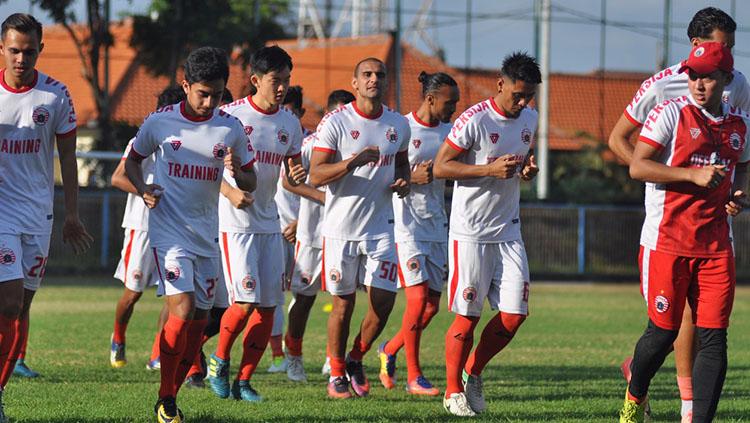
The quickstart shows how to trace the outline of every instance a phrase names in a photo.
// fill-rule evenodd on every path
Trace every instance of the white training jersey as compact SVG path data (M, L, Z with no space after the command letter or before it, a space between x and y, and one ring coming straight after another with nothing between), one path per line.
M123 217L122 226L124 228L142 231L148 231L148 208L141 197L132 193L128 193L125 210ZM143 178L146 184L152 184L154 179L154 170L155 156L152 154L146 158L141 162L141 166L143 174ZM129 141L122 159L125 160L128 156L135 138Z
M199 256L210 257L219 256L218 239L218 210L219 194L227 148L233 148L233 154L238 154L244 170L250 169L254 161L253 150L238 119L218 109L208 118L196 118L186 114L184 102L161 108L147 117L136 136L131 153L144 159L155 153L154 182L165 189L157 206L150 210L149 238L152 246L160 248L179 246Z
M681 62L659 72L644 81L623 113L634 125L639 126L643 125L652 109L663 101L688 95L688 72L678 72L685 62ZM722 99L725 104L745 110L750 110L750 86L746 78L740 71L734 69L732 82L725 87Z
M36 70L33 82L27 88L13 89L5 83L4 70L0 70L0 170L0 233L49 234L52 230L54 183L54 150L56 137L67 137L75 134L77 126L73 102L65 85Z
M285 189L282 184L283 179L286 178L285 166L282 166L280 172L276 193L274 198L278 211L280 227L282 231L287 226L293 221L298 219L300 204L300 197L297 195Z
M403 199L393 196L393 203L395 222L394 232L396 242L421 241L446 242L448 237L447 229L448 223L445 207L444 195L445 191L445 180L435 178L431 183L423 185L410 184L410 194ZM431 126L427 123L420 120L413 111L406 116L410 126L411 138L409 145L409 162L412 169L417 165L427 161L434 160L440 147L451 130L451 125L447 123L438 123Z
M238 118L244 126L244 130L255 153L254 169L257 177L257 187L253 193L254 201L251 206L241 209L236 209L225 196L221 196L219 202L219 227L221 232L246 233L281 233L279 213L274 199L283 162L299 155L302 137L300 121L292 113L282 108L272 112L264 112L252 100L249 96L223 106L222 110ZM232 187L236 184L225 173L225 177Z
M457 240L484 243L507 242L521 239L520 220L520 178L518 174L508 179L486 177L456 181L453 193L450 223L450 236ZM446 140L449 146L463 153L458 160L466 164L475 165L486 165L500 157L509 154L515 156L517 160L523 161L533 146L538 113L534 110L525 107L517 118L507 118L495 103L493 97L471 107L457 118Z
M401 114L383 105L380 114L370 117L356 108L356 101L342 106L326 115L319 125L314 150L332 154L334 163L349 158L371 146L379 147L380 158L377 162L356 168L340 179L327 185L324 223L322 233L324 237L352 241L371 240L393 237L393 216L392 197L394 193L389 186L394 182L396 154L407 151L410 138L410 130L408 122Z
M300 201L298 221L296 237L302 244L320 249L322 248L322 239L321 232L322 220L324 213L324 206L319 203L300 196ZM316 138L316 133L312 133L303 140L301 155L302 163L309 174L310 160ZM325 192L324 188L318 188L320 191Z

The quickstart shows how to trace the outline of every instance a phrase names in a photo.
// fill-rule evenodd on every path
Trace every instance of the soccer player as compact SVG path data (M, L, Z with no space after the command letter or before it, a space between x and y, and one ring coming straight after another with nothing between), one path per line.
M78 217L78 191L77 166L75 154L77 122L72 100L64 84L34 69L43 47L41 24L31 15L18 13L8 16L2 24L0 52L3 56L5 68L0 71L0 102L2 109L0 117L3 133L0 143L0 265L0 422L7 422L2 405L2 394L13 371L19 354L28 337L29 313L32 300L44 274L49 248L53 217L54 171L53 161L54 147L56 141L59 156L65 201L65 215L62 233L63 242L71 245L75 253L81 253L89 248L93 240Z
M447 253L448 223L444 202L445 180L433 179L432 168L436 153L451 130L450 119L455 111L459 96L457 84L451 76L440 72L432 74L422 72L418 79L422 86L423 102L417 110L406 115L411 129L411 141L409 147L409 160L411 168L411 192L403 199L393 199L395 219L395 238L399 263L399 280L407 299L400 330L393 338L382 343L378 349L381 365L379 377L385 389L392 389L396 382L396 354L403 346L406 352L407 370L406 390L410 393L420 395L439 395L439 391L423 375L419 363L419 346L422 332L437 312L447 269Z
M150 115L140 128L125 164L126 174L150 210L149 221L149 236L159 277L159 294L166 296L170 316L164 326L160 340L161 384L155 410L159 423L181 423L184 418L176 403L176 396L199 348L202 335L207 324L208 310L212 307L219 271L219 251L217 247L219 193L222 182L222 168L226 169L225 175L235 181L242 190L251 191L255 188L256 178L252 168L254 155L242 125L235 117L217 109L229 75L227 56L222 49L203 47L191 52L184 65L185 78L182 83L187 99L179 104L167 106ZM154 183L148 185L143 179L141 161L155 152L156 156L154 167Z
M678 336L686 300L691 306L698 346L694 362L692 386L693 396L692 422L711 422L715 414L727 369L727 331L734 298L735 264L728 216L736 215L746 204L747 166L750 156L748 148L750 115L721 101L725 88L732 81L733 59L728 47L718 42L706 42L694 47L679 71L688 74L688 95L661 102L653 108L644 124L630 162L630 173L633 178L646 182L646 216L641 234L640 269L649 318L646 330L636 345L631 366L632 374L620 414L620 423L643 422L649 384Z
M122 159L113 173L111 179L112 186L128 193L122 225L125 233L121 259L117 267L114 277L122 282L124 286L123 293L117 304L113 332L111 338L110 363L113 368L121 368L127 364L125 342L126 329L135 307L145 288L158 283L154 259L148 239L148 209L141 198L138 198L136 189L125 174L125 162L132 147L134 137L128 144ZM183 101L186 96L181 86L168 87L158 96L157 109ZM146 183L153 183L154 173L153 174L154 156L150 156L142 161L143 176ZM161 321L161 313L157 328L160 334L164 322ZM150 361L149 366L155 367L156 363ZM158 360L158 347L155 360Z
M327 114L319 126L310 162L310 183L317 187L327 185L324 220L321 232L324 238L322 286L333 295L333 308L328 320L328 349L331 360L331 373L328 386L328 396L335 398L351 398L347 373L356 396L368 396L370 388L362 363L363 357L382 331L394 304L396 293L397 258L394 245L392 196L394 192L400 197L408 195L410 170L408 160L409 124L403 116L382 104L388 84L385 63L375 58L366 58L356 65L352 82L357 100ZM355 291L360 282L367 288L368 310L350 352L345 356L351 318L356 298Z
M293 297L289 307L288 325L285 340L288 361L287 376L291 381L302 382L307 380L302 357L303 338L310 311L315 301L317 293L321 288L322 262L322 238L320 234L320 225L323 215L323 206L325 202L325 191L317 189L306 183L293 186L283 179L283 188L299 196L300 203L296 233L296 253L294 258L291 285ZM354 95L344 90L335 90L328 96L327 109L330 112L355 100ZM313 147L316 137L314 133L304 138L302 146L302 165L308 170Z
M277 45L256 50L250 59L251 81L256 90L255 94L238 100L224 107L224 111L237 117L243 124L257 158L254 168L258 176L258 186L252 204L241 209L231 206L226 196L237 189L231 183L223 185L219 207L220 217L220 242L224 263L224 276L232 303L222 318L217 350L209 359L209 382L214 393L221 398L227 398L231 393L235 399L256 402L263 399L250 384L250 380L267 346L272 328L275 308L283 303L283 243L277 209L274 197L282 164L286 167L289 182L296 185L304 180L306 174L300 161L301 125L294 115L280 107L289 84L292 67L291 57ZM238 374L230 390L229 379L229 364L231 348L236 338L247 327L243 341L243 353Z
M678 63L655 74L643 82L640 88L615 125L609 139L610 148L625 164L630 164L634 148L629 139L646 122L649 112L658 104L665 100L688 95L687 74L678 72L682 64ZM693 397L691 378L694 354L694 329L690 304L685 309L682 326L674 346L677 381L682 401L681 414L685 423L689 423ZM734 47L736 23L730 16L721 10L713 7L707 7L697 12L689 23L687 34L693 46L708 41L714 41L722 43L730 49ZM723 101L730 105L746 110L750 110L750 87L744 75L734 69L732 81L724 88ZM627 380L630 376L630 357L621 366Z
M481 373L488 362L510 342L528 314L529 278L528 262L520 231L520 180L531 180L537 173L532 147L537 123L537 112L527 107L541 82L540 70L534 58L516 51L503 59L496 95L469 108L456 120L450 133L438 152L434 166L434 177L455 180L449 234L449 308L456 316L445 337L446 378L447 386L443 403L446 410L455 415L472 416L485 410ZM478 344L471 355L474 329L479 321L485 297L493 310L500 310L485 326Z

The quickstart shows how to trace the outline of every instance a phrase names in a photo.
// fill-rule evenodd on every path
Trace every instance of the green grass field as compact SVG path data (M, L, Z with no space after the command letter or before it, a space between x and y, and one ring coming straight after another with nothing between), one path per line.
M531 315L511 345L493 360L484 373L488 412L473 420L512 422L614 422L626 388L618 370L621 359L629 355L645 324L645 310L636 285L538 284L532 288ZM149 292L138 305L128 331L128 366L119 370L109 368L108 349L115 302L121 291L121 285L103 276L92 282L78 278L48 279L34 301L28 362L44 376L34 380L11 379L4 396L7 414L16 422L154 422L152 409L158 388L159 374L145 370L157 315L162 303ZM385 391L377 379L378 361L374 350L364 358L373 389L369 398L346 401L328 400L325 391L326 379L319 373L325 352L325 313L321 310L328 294L321 294L315 306L305 340L305 359L309 380L308 384L292 384L283 374L267 375L270 353L264 356L259 373L253 378L253 386L267 399L259 405L218 399L208 390L182 390L178 401L189 422L304 421L458 421L444 411L440 399L411 397L401 388ZM730 334L730 368L719 408L717 422L750 421L750 288L738 288ZM439 387L444 387L443 335L451 320L444 297L441 311L423 336L422 361L426 376ZM655 421L679 421L679 400L671 357L652 383L651 396ZM403 307L401 296L382 340L396 332ZM360 297L354 320L358 325L364 309L364 297ZM402 354L399 358L399 370L406 372ZM206 352L210 353L216 342L207 343ZM235 346L233 357L239 358L239 345Z

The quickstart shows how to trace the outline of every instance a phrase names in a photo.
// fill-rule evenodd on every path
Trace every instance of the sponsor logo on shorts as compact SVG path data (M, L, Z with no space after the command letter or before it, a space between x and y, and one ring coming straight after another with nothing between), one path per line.
M473 287L468 287L463 290L462 294L463 298L466 302L471 303L475 301L476 297L476 289Z
M663 313L669 310L670 304L667 298L661 295L655 297L655 306L657 313Z
M133 279L137 281L141 280L142 276L142 273L140 269L135 269L134 271L133 269L132 275Z
M398 140L398 134L395 128L391 126L386 132L386 139L391 143L396 143Z
M338 283L341 279L341 275L340 271L334 268L332 268L329 273L329 280L334 283Z
M525 281L524 284L523 292L523 296L522 299L524 303L527 303L529 298L530 287L530 283L527 281Z
M739 133L735 132L733 132L730 136L729 141L730 139L730 146L735 150L740 150L742 147L742 138Z
M499 138L499 133L491 133L490 135L490 139L493 144L495 144L498 142Z
M705 50L704 47L700 47L696 49L694 53L694 57L700 57L704 54Z
M408 270L411 271L415 272L419 270L420 268L420 264L418 259L416 258L412 258L407 261L406 265Z
M166 280L170 282L173 282L180 278L181 273L179 267L171 266L167 266L166 269Z
M305 285L310 285L312 278L310 274L308 273L304 273L304 271L301 275L300 280L301 278L301 283Z
M249 275L246 275L242 280L241 282L244 289L248 291L253 291L256 287L256 280L253 276Z
M38 125L45 125L49 121L50 117L50 112L45 108L40 106L35 108L33 112L32 117L33 121Z
M226 146L222 143L218 143L214 145L213 150L213 155L216 159L223 160L227 152Z
M14 252L10 249L6 248L0 248L0 264L5 265L10 265L14 264L16 260L16 256Z
M278 140L282 145L286 145L287 144L289 139L289 135L287 131L284 129L280 129L278 132L277 136Z

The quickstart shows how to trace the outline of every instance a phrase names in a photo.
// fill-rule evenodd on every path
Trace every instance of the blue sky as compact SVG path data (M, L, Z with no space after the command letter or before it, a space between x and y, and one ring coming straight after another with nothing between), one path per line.
M607 19L632 24L627 30L608 25L606 36L605 68L610 70L655 72L661 55L661 28L663 16L663 2L659 0L607 0ZM477 17L471 25L470 67L496 68L505 54L518 49L533 52L534 38L534 25L530 19L533 0L473 0L472 14ZM600 17L602 0L551 0L554 7L551 34L551 69L556 72L585 73L600 67L600 24L554 22L555 18L571 20L581 16ZM429 31L446 53L448 64L462 67L466 65L466 0L434 0L435 24ZM673 0L670 63L678 61L689 53L686 31L687 24L694 12L710 4L730 12L732 1ZM741 25L736 35L735 64L739 70L750 72L750 27L743 27L742 23L750 20L750 2L736 0L735 20ZM111 0L113 16L144 12L151 1L145 0ZM0 5L0 17L15 12L26 12L30 10L28 0L8 0ZM403 8L402 23L406 28L412 22L415 10L419 8L422 0L402 0ZM491 16L482 18L483 14L494 14L516 12L514 18L498 19ZM79 19L85 16L84 1L78 0L75 9ZM37 8L34 13L46 23L51 21ZM334 0L334 17L343 0ZM296 1L292 1L294 16L296 16ZM393 22L393 13L387 17ZM396 0L389 1L391 8Z

